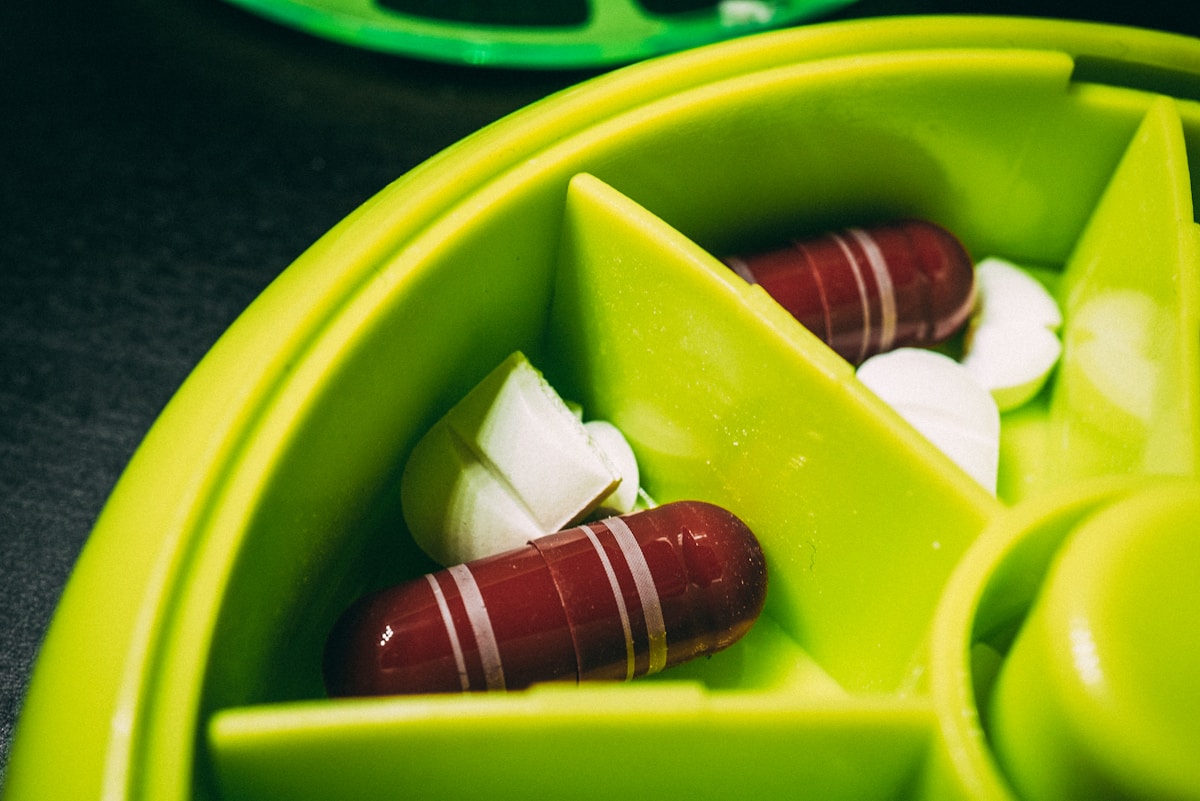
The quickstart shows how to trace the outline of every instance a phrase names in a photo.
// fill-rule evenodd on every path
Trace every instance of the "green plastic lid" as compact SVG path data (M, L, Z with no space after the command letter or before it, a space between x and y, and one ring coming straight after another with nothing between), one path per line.
M272 20L333 40L370 49L431 60L498 67L537 68L588 68L624 63L810 19L845 6L855 0L524 0L520 2L465 0L227 0Z

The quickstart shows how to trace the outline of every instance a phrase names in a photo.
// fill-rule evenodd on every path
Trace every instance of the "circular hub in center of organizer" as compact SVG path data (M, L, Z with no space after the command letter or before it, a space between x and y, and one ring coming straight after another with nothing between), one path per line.
M998 519L967 554L948 585L933 627L930 685L941 726L937 755L955 765L956 783L966 794L1027 799L1191 797L1200 787L1194 755L1200 745L1195 678L1200 667L1200 642L1195 635L1195 614L1200 605L1200 545L1194 535L1200 525L1200 486L1191 480L1134 478L1096 480L1025 503Z
M1200 697L1195 682L1200 673L1200 641L1196 619L1200 594L1200 487L1190 485L1157 487L1111 503L1080 522L1056 553L1038 596L1002 666L990 704L989 732L1005 769L1026 799L1093 798L1184 798L1200 790L1200 726Z

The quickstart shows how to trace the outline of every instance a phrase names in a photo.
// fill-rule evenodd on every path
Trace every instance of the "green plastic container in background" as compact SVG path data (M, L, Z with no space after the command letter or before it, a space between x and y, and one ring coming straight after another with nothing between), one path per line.
M1189 754L1200 748L1197 540L1200 453L1200 251L1189 166L1200 147L1200 40L1085 23L966 17L877 19L763 34L634 65L563 92L467 138L387 188L323 237L263 294L206 357L152 430L113 494L77 567L40 657L11 754L6 799L647 798L981 799L1044 798L1065 786L1064 764L1085 764L1089 789L1133 797L1200 796ZM510 694L328 701L320 688L320 654L331 620L362 591L431 570L404 530L396 485L408 451L427 427L512 350L523 350L564 395L621 427L638 453L645 487L659 502L688 497L720 503L746 520L762 541L772 579L764 616L743 641L717 656L626 685L550 686ZM1064 361L1040 397L1003 418L999 497L988 495L857 382L851 369L763 294L737 280L711 255L753 247L787 235L901 216L926 217L956 232L975 256L1000 255L1038 268L1065 308ZM1045 747L1027 747L1034 726Z
M590 68L616 65L812 19L850 4L852 0L227 0L233 4L278 23L341 43L393 54L475 66L543 69Z

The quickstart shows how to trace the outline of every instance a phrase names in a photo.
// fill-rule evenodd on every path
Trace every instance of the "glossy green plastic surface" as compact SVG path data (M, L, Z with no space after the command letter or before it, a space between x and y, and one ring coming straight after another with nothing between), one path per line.
M1200 645L1194 614L1200 603L1200 493L1195 484L1150 489L1097 510L1072 531L1051 566L1043 588L1001 670L990 705L996 751L1024 797L1032 799L1087 798L1188 798L1200 785L1200 725L1200 693L1195 692L1200 669Z
M989 739L993 687L1063 543L1091 512L1168 487L1193 493L1200 465L1199 250L1190 165L1200 147L1200 42L1179 36L1077 23L985 18L892 18L761 34L629 67L570 89L477 133L392 184L321 239L265 292L206 357L154 427L115 491L76 569L43 650L14 742L6 799L493 798L664 796L693 798L1006 799L1015 797ZM513 350L523 350L565 397L620 426L638 454L645 488L659 502L691 497L726 505L760 536L772 578L764 615L743 641L716 656L638 682L487 695L327 701L320 685L320 653L333 618L362 591L431 570L403 527L397 483L408 452L425 429ZM1064 360L1040 396L1003 417L999 497L987 494L856 381L853 370L761 293L736 279L713 257L794 234L899 216L922 216L954 230L977 258L995 254L1035 267L1065 308ZM1149 586L1158 568L1116 572Z
M274 21L336 41L378 51L439 61L494 67L539 68L585 68L625 63L807 20L851 4L855 0L724 0L709 7L675 11L653 11L660 6L632 0L573 0L581 14L576 14L571 0L541 0L523 3L506 4L452 0L390 4L374 0L227 0L232 3Z

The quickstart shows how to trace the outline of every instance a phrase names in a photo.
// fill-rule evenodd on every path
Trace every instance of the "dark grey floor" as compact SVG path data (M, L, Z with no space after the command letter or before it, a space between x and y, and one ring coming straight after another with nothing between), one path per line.
M520 73L439 66L361 52L277 28L215 0L52 0L25 2L0 2L0 418L0 785L22 696L44 631L79 550L122 468L167 400L207 349L261 289L322 233L391 180L439 150L509 111L586 77L583 73ZM846 15L979 10L1101 19L1200 34L1200 17L1190 3L1089 4L1086 11L1063 3L864 0Z

